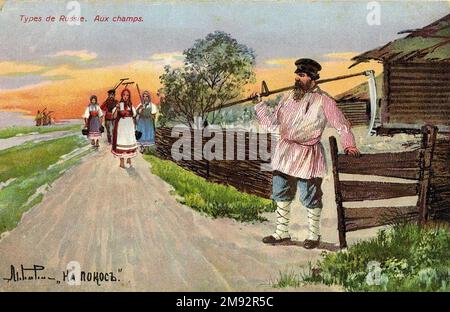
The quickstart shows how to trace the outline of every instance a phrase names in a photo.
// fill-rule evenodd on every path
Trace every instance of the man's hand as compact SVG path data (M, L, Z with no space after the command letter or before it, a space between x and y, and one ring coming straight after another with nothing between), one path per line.
M261 93L255 92L251 94L250 97L254 98L253 101L253 103L257 104L258 103L262 102L262 99L260 94Z
M345 153L352 156L357 157L361 156L360 155L360 150L359 152L358 148L354 147L348 147L345 149Z

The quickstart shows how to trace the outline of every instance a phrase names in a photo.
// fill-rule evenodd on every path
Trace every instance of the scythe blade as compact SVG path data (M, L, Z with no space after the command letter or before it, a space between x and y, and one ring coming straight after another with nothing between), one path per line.
M367 135L369 136L371 133L373 129L375 123L377 104L377 94L376 83L373 69L365 72L365 75L368 76L369 96L370 101L371 117Z

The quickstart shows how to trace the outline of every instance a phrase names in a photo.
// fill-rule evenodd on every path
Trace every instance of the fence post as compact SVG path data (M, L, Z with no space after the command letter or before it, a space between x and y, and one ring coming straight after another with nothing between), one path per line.
M333 135L329 139L330 145L332 164L332 169L334 182L335 198L337 209L338 224L338 228L340 248L347 248L346 236L345 213L344 208L342 204L342 198L341 194L339 177L338 166L338 149L336 139Z
M432 170L432 160L437 133L437 127L435 126L426 125L422 127L422 139L420 153L419 166L420 170L419 177L419 196L417 204L419 211L419 223L424 224L428 219L428 213L429 201L430 191L429 193Z

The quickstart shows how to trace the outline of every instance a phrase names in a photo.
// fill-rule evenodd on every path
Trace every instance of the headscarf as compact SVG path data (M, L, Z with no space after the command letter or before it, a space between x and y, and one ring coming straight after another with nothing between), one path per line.
M141 103L145 106L144 107L148 106L151 102L151 95L149 91L145 90L142 95L143 100L144 99L144 95L147 95L149 99L150 100L146 103L147 102Z

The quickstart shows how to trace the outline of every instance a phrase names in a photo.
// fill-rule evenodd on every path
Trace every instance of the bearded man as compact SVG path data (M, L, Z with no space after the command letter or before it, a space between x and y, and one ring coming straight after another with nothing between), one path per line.
M105 126L107 134L108 143L110 143L111 145L112 139L115 119L113 117L112 111L118 105L118 101L115 98L115 91L116 90L112 89L108 91L108 96L107 98L101 106L101 110L104 111L105 119Z
M320 141L327 122L337 130L346 153L359 157L359 151L356 147L354 136L351 131L349 123L332 98L318 87L317 82L321 68L321 64L311 59L303 58L296 61L295 80L295 89L284 96L273 112L262 102L259 94L253 94L259 103L254 107L260 124L271 129L278 127L280 136L272 158L271 165L273 170L272 199L276 202L277 221L275 233L263 238L263 242L269 244L283 243L291 239L288 228L290 217L290 207L298 188L302 205L307 208L308 222L308 236L305 240L303 246L308 249L317 248L320 242L320 219L322 208L322 192L321 188L322 180L326 173L326 166L323 146Z

